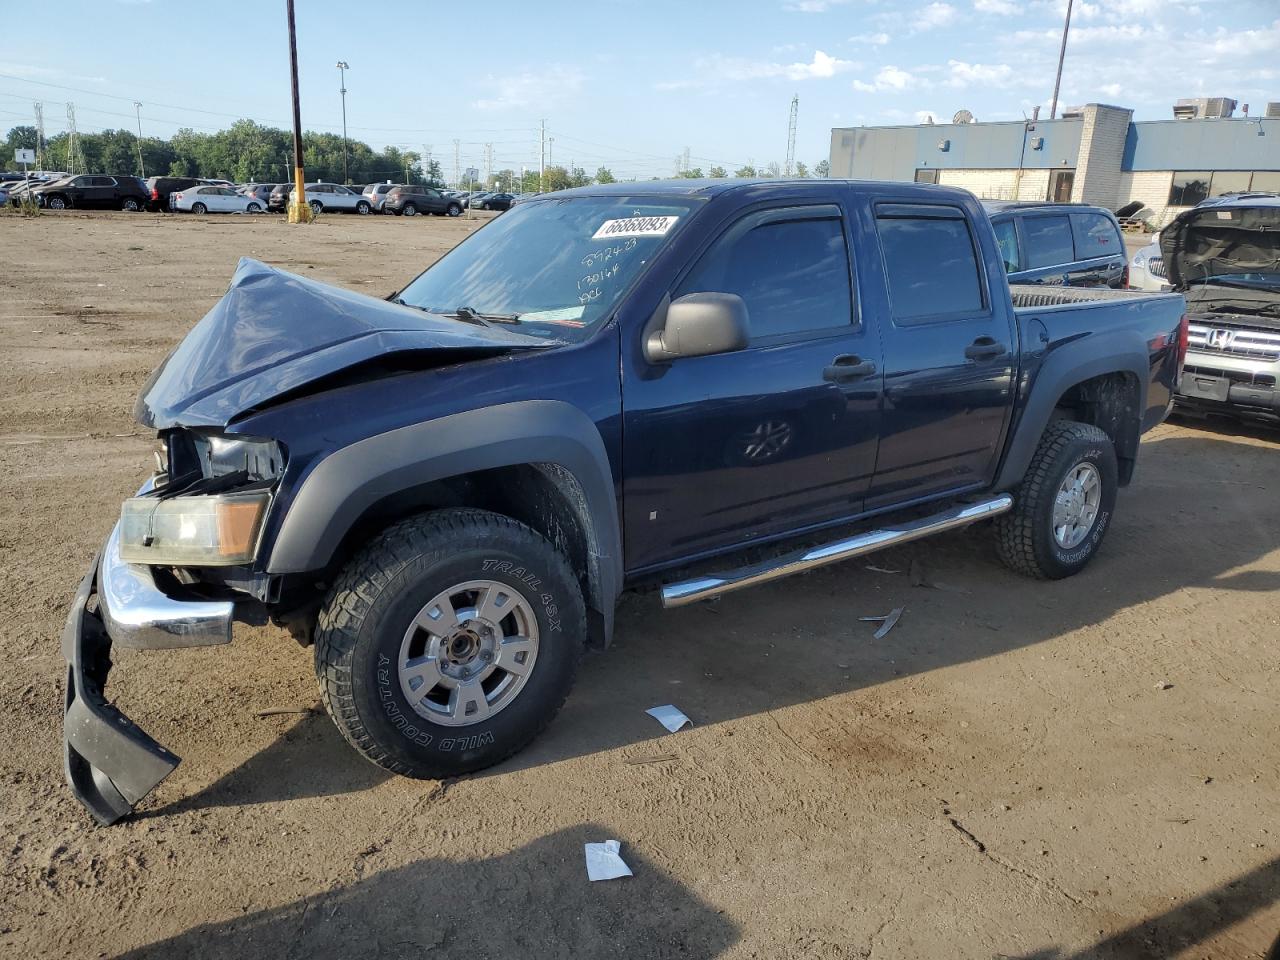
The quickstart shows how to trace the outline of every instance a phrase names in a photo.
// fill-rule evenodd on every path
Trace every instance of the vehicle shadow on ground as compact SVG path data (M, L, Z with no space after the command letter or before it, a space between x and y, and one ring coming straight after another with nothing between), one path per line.
M584 824L548 835L510 853L487 859L462 861L423 860L279 907L194 927L178 935L120 955L115 960L261 958L295 957L390 960L428 955L505 958L712 957L720 955L740 939L738 926L623 843L622 854L635 876L591 884L590 896L563 894L587 886L583 843L619 838L605 826Z
M1069 953L1056 948L1048 948L1008 960L1159 960L1177 955L1209 940L1231 926L1280 901L1280 858L1276 858L1202 895L1189 900L1166 912L1123 929L1081 951ZM1280 960L1280 935L1268 954L1268 960Z
M1275 457L1275 449L1209 435L1158 437L1145 443L1136 483L1121 494L1105 548L1086 571L1069 580L1033 582L1005 570L995 555L991 531L983 525L676 610L662 611L655 595L628 595L620 606L613 649L588 653L573 693L555 723L528 749L478 777L504 776L519 770L624 747L667 735L645 709L674 702L700 726L766 713L1042 643L1105 620L1119 611L1194 587L1268 593L1280 590L1280 571L1243 569L1269 553L1280 540L1280 523L1265 487L1225 485L1234 461ZM315 716L193 798L154 812L237 804L365 789L382 777L343 742L324 716ZM886 614L898 606L906 610L898 625L881 641L871 636L878 624L859 622L857 617Z

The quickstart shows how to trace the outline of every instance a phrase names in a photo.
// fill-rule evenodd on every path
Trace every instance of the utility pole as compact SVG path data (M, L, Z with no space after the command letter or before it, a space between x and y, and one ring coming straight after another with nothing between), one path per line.
M43 104L39 101L33 101L33 105L36 124L36 150L37 154L36 169L43 170L45 161L44 146L45 141L43 111Z
M546 122L545 118L540 121L540 154L539 177L539 192L545 192L546 143Z
M460 140L456 138L453 141L455 149L454 176L453 181L455 189L460 189L461 185L460 150Z
M340 91L342 102L343 139L344 143L344 184L350 183L349 170L349 152L345 104L345 96L347 92L345 85L345 70L350 68L347 62L340 60L336 65L340 72Z
M1055 119L1058 102L1059 92L1071 18L1072 6L1072 0L1068 0L1062 40L1056 74L1051 107L1050 120Z
M795 171L795 148L797 129L799 97L796 93L791 101L784 176L789 177L793 176Z
M142 104L138 101L134 102L137 119L138 138L136 143L141 179L146 179L145 167L142 155L141 146L142 136L140 120L140 111Z
M424 144L424 182L428 182L432 180L432 176L431 172L432 166L432 144Z
M305 223L311 220L311 210L306 202L303 145L300 111L294 0L286 0L289 41L292 101L294 156L294 201L289 207L288 221L292 223Z

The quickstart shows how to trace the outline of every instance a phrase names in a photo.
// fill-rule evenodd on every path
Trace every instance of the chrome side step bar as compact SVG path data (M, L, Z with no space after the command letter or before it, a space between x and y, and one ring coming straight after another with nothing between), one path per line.
M766 562L666 585L662 589L663 607L674 608L750 586L774 580L965 526L1007 512L1014 505L1011 495L1003 494L982 501L957 505L937 514L886 528L874 530L791 554Z

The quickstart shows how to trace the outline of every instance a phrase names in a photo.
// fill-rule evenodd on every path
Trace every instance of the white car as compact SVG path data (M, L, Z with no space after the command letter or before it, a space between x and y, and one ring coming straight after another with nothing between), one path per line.
M242 195L230 187L207 185L200 185L170 194L170 209L186 211L198 214L227 212L232 213L262 213L265 209L265 205L255 197Z
M1169 284L1159 243L1159 233L1156 233L1148 245L1140 249L1132 258L1129 265L1129 276L1128 285L1130 289L1157 292L1169 289Z
M342 185L320 182L305 184L305 192L308 203L315 212L352 212L360 214L368 214L374 209L369 198ZM289 192L290 197L293 192L291 188Z

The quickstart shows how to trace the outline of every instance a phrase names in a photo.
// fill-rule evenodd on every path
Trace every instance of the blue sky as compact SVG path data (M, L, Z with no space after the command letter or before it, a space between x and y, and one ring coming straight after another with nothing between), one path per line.
M686 146L694 167L784 161L791 95L800 96L797 158L811 165L827 156L831 126L916 122L928 112L943 121L965 107L982 120L1011 120L1050 100L1065 0L682 0L451 4L296 0L304 126L340 131L337 59L349 61L347 110L350 134L373 144L432 150L451 175L456 138L463 163L481 166L485 143L492 143L495 168L538 165L538 121L546 117L553 162L611 168L617 176L667 175ZM197 13L207 5L163 0L70 0L59 5L57 34L25 38L15 29L0 35L0 127L30 122L32 99L44 100L47 132L65 129L65 101L74 101L81 130L134 125L133 100L141 100L144 134L169 136L180 126L216 130L240 115L287 127L289 98L284 2L218 2L216 17ZM1063 81L1063 104L1099 101L1134 107L1138 119L1167 118L1178 96L1233 96L1259 113L1265 100L1280 100L1280 0L1077 0Z

